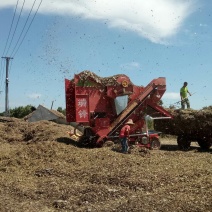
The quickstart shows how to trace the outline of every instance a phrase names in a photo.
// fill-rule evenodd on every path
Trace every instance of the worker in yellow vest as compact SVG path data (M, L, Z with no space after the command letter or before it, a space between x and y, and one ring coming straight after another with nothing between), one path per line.
M190 107L190 103L188 97L188 93L191 97L191 93L189 92L187 87L188 83L186 82L184 82L183 86L180 90L181 102L181 109L185 109L185 104L189 110Z

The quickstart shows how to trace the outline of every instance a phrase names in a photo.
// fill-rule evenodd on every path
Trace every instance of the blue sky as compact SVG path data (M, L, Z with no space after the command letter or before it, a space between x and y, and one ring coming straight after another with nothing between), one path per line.
M0 49L1 57L14 57L10 60L9 75L9 108L13 108L30 104L37 107L40 103L50 109L54 100L53 109L60 107L65 108L65 97L64 78L72 79L75 73L79 73L84 70L89 70L104 78L117 74L126 74L134 84L146 86L153 78L166 77L167 89L162 99L166 108L180 100L179 91L184 81L188 81L188 88L193 94L190 98L191 108L196 109L212 105L212 25L212 0L206 0L127 0L123 1L119 0L42 0L8 0L0 2ZM0 74L0 112L5 111L5 59L1 59ZM11 26L16 5L17 5L16 14ZM31 15L28 15L32 8ZM22 12L19 19L21 8Z

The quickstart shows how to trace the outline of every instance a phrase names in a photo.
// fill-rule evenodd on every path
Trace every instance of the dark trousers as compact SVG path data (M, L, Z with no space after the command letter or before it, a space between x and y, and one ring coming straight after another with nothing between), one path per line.
M122 152L124 152L124 153L128 151L128 142L127 137L124 137L120 139L121 141L122 148Z

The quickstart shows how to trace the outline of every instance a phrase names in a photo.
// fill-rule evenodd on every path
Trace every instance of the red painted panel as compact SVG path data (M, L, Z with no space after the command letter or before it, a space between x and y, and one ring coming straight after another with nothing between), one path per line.
M96 118L95 121L95 125L97 129L100 129L109 127L110 123L110 122L109 118Z
M75 110L75 87L72 81L65 79L65 90L66 106L66 118L67 122L74 122L76 121Z
M76 122L89 122L89 100L88 95L76 95Z

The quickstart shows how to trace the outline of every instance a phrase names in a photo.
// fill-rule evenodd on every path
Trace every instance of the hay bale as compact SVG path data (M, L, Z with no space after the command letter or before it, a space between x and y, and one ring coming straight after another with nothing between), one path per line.
M208 107L206 107L200 110L191 110L193 109L185 110L176 110L166 109L172 114L173 118L174 119L166 120L155 120L155 129L163 132L167 134L176 135L183 134L181 133L190 134L196 134L200 136L205 136L206 134L211 137L212 133L212 106Z
M80 80L85 82L89 80L90 79L95 82L101 85L106 86L114 86L118 85L117 79L121 76L126 76L127 78L127 76L123 74L119 74L108 77L101 77L90 71L86 70L82 72L78 74L78 75L80 79ZM133 84L131 81L130 84Z

